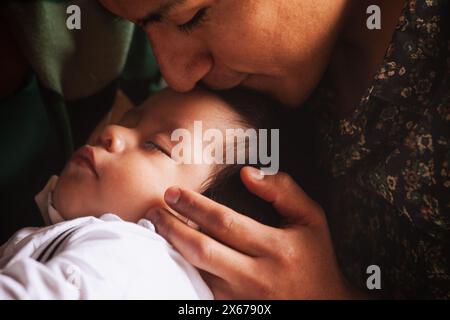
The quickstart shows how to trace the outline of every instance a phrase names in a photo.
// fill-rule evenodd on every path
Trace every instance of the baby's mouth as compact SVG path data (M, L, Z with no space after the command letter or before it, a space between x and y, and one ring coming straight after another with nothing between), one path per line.
M89 169L96 177L98 180L99 176L96 170L95 157L94 149L92 146L86 145L85 145L75 152L71 160L74 163L81 167Z

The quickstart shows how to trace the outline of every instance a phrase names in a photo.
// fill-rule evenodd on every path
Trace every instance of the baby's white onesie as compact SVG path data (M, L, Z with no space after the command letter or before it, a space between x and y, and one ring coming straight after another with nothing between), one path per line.
M153 225L147 220L143 219L136 224L124 221L114 214L105 214L99 218L85 217L61 222L42 228L26 228L19 231L5 244L0 249L0 299L213 299L213 295L195 268L190 264L164 239L156 233ZM58 212L53 212L52 219Z

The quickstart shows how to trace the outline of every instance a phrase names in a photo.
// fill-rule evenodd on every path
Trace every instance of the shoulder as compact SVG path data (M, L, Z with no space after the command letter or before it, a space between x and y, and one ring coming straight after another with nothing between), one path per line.
M52 258L48 260L48 266L69 264L73 268L80 269L80 273L92 283L104 283L110 288L124 292L127 297L150 298L194 298L203 293L207 298L211 295L196 269L192 266L161 237L155 231L152 224L146 220L142 220L137 223L126 222L111 213L97 218L87 220L85 224L80 224L74 232L59 247Z
M108 273L119 273L125 270L135 270L140 267L152 265L157 261L167 263L172 259L172 247L153 230L140 224L133 223L124 221L117 216L111 214L107 214L98 218L88 217L76 219L55 237L54 237L43 246L40 262L50 265L64 261L71 261L76 265L81 264L97 270L108 270ZM68 224L67 221L61 224Z
M450 205L448 198L450 191L450 154L449 149L450 125L450 86L440 83L441 88L437 90L434 97L419 107L414 108L414 105L392 106L393 110L398 110L392 117L396 122L383 121L387 133L385 137L388 141L371 150L374 155L380 156L375 165L362 170L361 181L397 208L399 212L405 216L416 225L435 235L440 234L447 238L450 230ZM378 150L387 151L383 154L376 152ZM386 111L379 117L387 117ZM415 112L409 112L413 108Z

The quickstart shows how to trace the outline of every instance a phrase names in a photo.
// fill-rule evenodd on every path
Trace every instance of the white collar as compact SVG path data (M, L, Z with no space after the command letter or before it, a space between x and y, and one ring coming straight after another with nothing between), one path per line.
M49 180L43 190L35 196L35 200L43 218L47 226L48 225L55 224L61 222L65 220L55 208L52 202L52 195L58 180L58 176L54 175Z

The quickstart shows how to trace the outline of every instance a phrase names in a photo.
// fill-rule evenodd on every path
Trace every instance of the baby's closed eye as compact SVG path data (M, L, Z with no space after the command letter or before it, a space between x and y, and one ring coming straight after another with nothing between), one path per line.
M171 158L171 156L170 152L165 149L151 140L148 140L144 142L144 147L146 150L153 151L158 151L164 154L170 158Z

